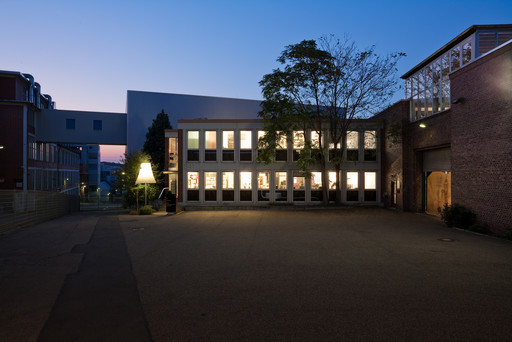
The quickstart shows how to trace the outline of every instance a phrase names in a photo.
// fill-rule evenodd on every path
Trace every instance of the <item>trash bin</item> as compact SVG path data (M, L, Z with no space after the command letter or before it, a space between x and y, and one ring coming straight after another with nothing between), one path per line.
M167 192L166 199L166 212L171 213L176 213L176 195L171 193L172 192Z

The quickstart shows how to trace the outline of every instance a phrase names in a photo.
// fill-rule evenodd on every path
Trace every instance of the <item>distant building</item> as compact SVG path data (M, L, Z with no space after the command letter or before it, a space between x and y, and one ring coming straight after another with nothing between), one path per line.
M70 145L44 141L39 138L39 123L43 120L42 111L54 109L54 105L51 96L41 93L41 87L31 75L7 71L0 71L0 134L0 189L60 191L78 195L80 152L79 148Z

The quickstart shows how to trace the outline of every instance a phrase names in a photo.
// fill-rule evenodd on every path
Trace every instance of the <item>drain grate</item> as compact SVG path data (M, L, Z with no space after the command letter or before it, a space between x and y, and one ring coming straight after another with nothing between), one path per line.
M441 238L437 240L440 240L438 241L447 242L453 242L456 240L449 238Z

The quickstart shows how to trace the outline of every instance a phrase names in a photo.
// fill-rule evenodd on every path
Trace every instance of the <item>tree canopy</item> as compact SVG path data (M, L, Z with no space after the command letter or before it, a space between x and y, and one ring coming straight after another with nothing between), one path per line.
M160 112L153 121L152 125L148 129L145 142L143 146L143 151L150 156L152 162L158 171L162 171L164 167L165 149L165 138L164 129L173 129L170 123L168 113L167 115L162 108L161 112ZM163 185L163 179L164 178L160 177L156 179L160 187L164 186Z
M265 136L258 141L261 153L257 159L261 162L270 163L275 155L275 150L279 141L286 137L287 141L291 141L293 131L303 132L303 147L296 164L308 175L312 167L318 165L322 172L322 184L328 184L327 167L329 162L333 164L337 172L337 184L340 184L339 174L341 169L343 151L346 143L346 134L353 119L366 117L385 108L396 88L396 64L403 53L394 53L383 57L378 55L374 46L361 50L352 42L347 39L343 40L330 36L314 40L306 40L286 47L277 60L282 66L263 76L260 82L264 99L260 115L264 120ZM341 189L337 185L337 203L341 200ZM316 132L316 142L305 132ZM329 159L326 141L330 143L332 151ZM324 199L327 203L327 187L323 185Z
M122 201L123 207L127 208L135 206L137 198L137 192L139 196L139 203L144 203L144 185L140 184L135 184L137 178L140 170L141 164L145 162L152 162L150 156L141 150L140 150L126 154L125 155L122 161L122 168L116 172L118 188L122 190L123 194ZM159 188L157 184L147 184L148 201L156 199L159 194ZM155 178L160 177L161 173L152 163L152 170Z

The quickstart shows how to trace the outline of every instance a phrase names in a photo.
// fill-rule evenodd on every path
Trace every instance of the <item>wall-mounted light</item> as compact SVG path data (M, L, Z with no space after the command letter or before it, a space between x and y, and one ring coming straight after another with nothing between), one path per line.
M0 150L3 149L4 149L4 145L0 145Z
M418 127L422 128L426 128L427 127L426 124L422 123L418 125L420 126Z

